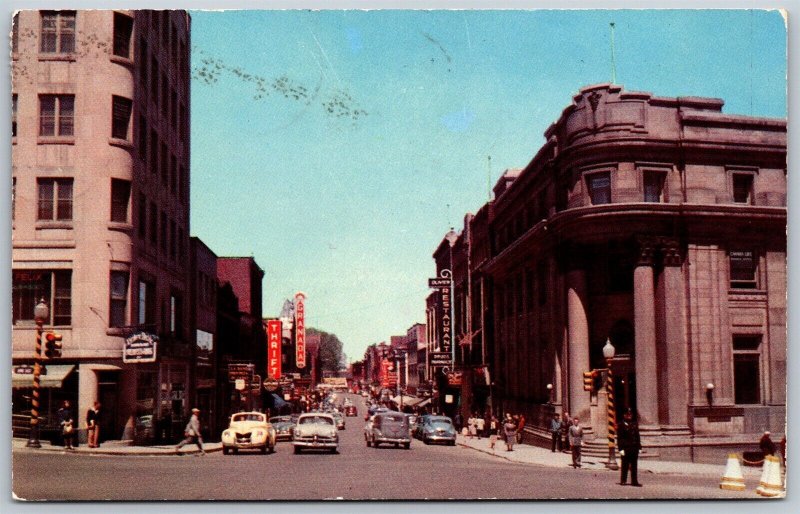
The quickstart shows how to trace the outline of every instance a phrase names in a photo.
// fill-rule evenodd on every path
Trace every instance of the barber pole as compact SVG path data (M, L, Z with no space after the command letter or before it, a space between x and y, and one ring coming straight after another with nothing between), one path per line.
M301 369L306 367L305 320L305 307L304 303L306 297L304 293L298 292L295 296L295 332L296 354L296 367Z
M267 320L267 377L278 380L281 376L281 344L282 322L279 320Z

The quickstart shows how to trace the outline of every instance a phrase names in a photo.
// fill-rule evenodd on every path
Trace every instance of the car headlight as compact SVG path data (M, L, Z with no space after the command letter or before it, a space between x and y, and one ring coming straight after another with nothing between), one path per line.
M253 434L253 435L255 438L259 438L264 437L265 433L263 430L255 430Z

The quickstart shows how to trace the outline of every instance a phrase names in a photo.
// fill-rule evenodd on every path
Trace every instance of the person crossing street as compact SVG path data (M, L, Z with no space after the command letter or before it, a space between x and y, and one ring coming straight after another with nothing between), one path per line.
M176 446L175 450L178 451L185 445L193 442L198 446L201 455L205 455L202 438L199 417L200 410L197 408L192 408L192 415L184 430L185 439Z

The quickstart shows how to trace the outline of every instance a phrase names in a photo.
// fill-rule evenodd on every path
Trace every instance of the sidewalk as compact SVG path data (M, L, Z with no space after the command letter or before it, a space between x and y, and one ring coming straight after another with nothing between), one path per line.
M458 434L456 443L461 446L513 462L553 467L572 467L571 453L553 452L544 448L523 444L515 444L511 452L507 451L505 443L501 440L497 441L494 450L489 449L489 438L470 439ZM639 472L650 473L685 475L698 475L711 476L719 478L724 474L727 462L722 462L718 465L686 462L660 461L645 459L640 459L638 463ZM605 464L608 459L586 456L582 456L582 469L588 469L592 471L606 471L618 473L607 468ZM761 467L755 467L742 466L742 471L744 476L758 479L761 475L762 471ZM616 463L620 464L619 455Z
M105 455L123 455L146 456L169 455L185 455L200 454L196 444L186 445L179 451L175 451L175 445L144 446L133 446L130 441L109 440L104 442L97 448L91 448L83 444L71 451L67 451L64 447L51 445L48 441L41 441L41 448L27 448L27 439L16 438L12 440L12 451L50 452ZM223 445L219 442L202 443L206 453L221 451Z

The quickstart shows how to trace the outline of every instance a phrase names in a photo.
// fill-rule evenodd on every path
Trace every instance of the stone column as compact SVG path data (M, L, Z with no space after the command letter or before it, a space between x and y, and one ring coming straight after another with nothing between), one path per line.
M569 402L568 409L571 415L579 417L583 423L589 424L590 394L583 390L583 372L590 370L589 357L589 335L586 308L587 293L586 288L586 271L574 266L567 273L566 279L567 291L567 314L568 350Z
M664 307L665 347L667 374L666 381L669 385L669 390L664 400L668 402L667 410L668 416L667 424L675 426L685 426L689 423L687 418L688 392L688 352L686 336L685 287L680 250L677 241L665 241L663 249L664 279Z
M648 240L639 240L640 254L634 270L634 310L635 344L636 392L637 409L641 425L656 425L658 421L658 402L656 342L655 307L653 243Z

